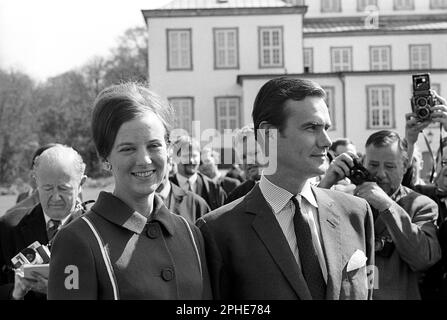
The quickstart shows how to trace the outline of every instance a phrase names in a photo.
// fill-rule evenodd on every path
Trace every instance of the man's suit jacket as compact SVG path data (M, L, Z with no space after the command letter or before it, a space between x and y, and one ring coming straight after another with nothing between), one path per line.
M395 248L388 257L377 253L375 259L378 270L378 287L373 296L374 300L411 300L420 299L419 284L420 272L425 271L441 259L441 251L437 235L437 228L435 224L438 214L436 203L427 197L401 185L399 198L390 208L388 213L382 213L375 220L374 229L376 238L385 237L391 237Z
M20 204L8 211L5 215L0 218L0 300L5 300L10 299L14 284L14 271L10 268L12 267L10 259L22 250L37 240L43 245L48 245L48 240L45 219L40 203L32 208L21 207ZM24 297L27 299L44 298L44 295L35 293L31 291ZM70 216L65 225L80 215L81 211Z
M203 198L208 204L212 210L216 209L223 205L227 196L221 186L217 184L207 177L202 174L198 172L198 177L196 182L196 186L197 194ZM180 186L176 176L175 176L170 177L170 181L178 186Z
M213 290L213 296L218 299L268 300L273 299L287 300L292 299L312 299L305 280L279 224L276 219L273 212L263 196L257 184L244 198L206 215L197 221L205 240L206 252ZM372 291L367 280L373 281L366 265L374 265L374 241L372 212L365 200L338 192L312 187L318 206L318 212L322 238L322 245L326 260L328 276L326 299L371 299ZM357 250L362 250L368 259L365 265L347 272L348 261Z
M171 212L182 216L192 223L194 224L196 220L211 211L209 207L205 200L198 195L192 192L187 192L182 189L176 185L170 182L171 184L171 189L167 199L165 200L165 204Z

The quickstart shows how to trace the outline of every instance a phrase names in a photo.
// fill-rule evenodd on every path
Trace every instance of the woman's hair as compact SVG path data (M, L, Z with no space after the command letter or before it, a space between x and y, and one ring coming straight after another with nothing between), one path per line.
M135 82L127 82L121 84L109 86L99 93L94 103L91 127L94 141L98 154L101 159L105 159L110 154L118 132L122 124L135 119L143 115L148 111L154 113L162 122L166 131L165 138L167 143L169 143L169 137L172 127L174 113L169 103L143 85Z

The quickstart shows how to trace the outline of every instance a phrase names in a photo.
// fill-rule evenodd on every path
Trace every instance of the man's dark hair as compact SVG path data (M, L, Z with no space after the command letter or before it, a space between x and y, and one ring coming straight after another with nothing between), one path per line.
M261 122L265 121L274 126L281 132L284 128L286 120L288 115L286 111L284 103L288 100L301 101L310 96L325 99L326 95L325 91L315 81L284 77L279 77L269 81L261 88L256 97L253 108L252 116L254 124L255 136Z
M390 130L381 130L369 136L366 142L365 147L366 148L371 145L378 147L383 147L388 146L396 142L397 142L400 151L404 158L404 161L408 161L407 144L405 140L401 139L398 133Z
M353 145L352 141L347 138L339 138L334 141L329 149L334 152L335 152L338 146L346 146L351 144Z

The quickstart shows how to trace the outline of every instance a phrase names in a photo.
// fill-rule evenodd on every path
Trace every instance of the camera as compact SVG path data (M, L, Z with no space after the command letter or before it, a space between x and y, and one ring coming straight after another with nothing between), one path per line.
M11 260L14 269L21 269L24 265L31 264L33 265L38 264L48 264L50 260L50 252L47 246L42 245L37 241L36 241L30 245L22 250L15 256Z
M412 110L421 121L431 120L432 107L436 105L436 101L435 97L431 94L430 87L430 74L417 74L412 76L413 80L413 95L411 101L412 106Z
M387 258L391 256L395 248L395 245L390 237L384 236L381 237L375 240L375 249L376 255Z
M354 165L350 170L350 175L347 177L350 179L352 183L356 185L360 185L365 182L374 182L376 181L374 177L371 174L358 160L359 159L354 159Z

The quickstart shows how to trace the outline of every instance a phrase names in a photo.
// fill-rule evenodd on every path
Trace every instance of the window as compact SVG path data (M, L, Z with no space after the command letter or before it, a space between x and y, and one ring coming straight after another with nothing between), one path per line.
M313 48L304 48L303 51L303 59L304 73L312 73L313 71Z
M371 86L367 87L367 91L368 121L368 129L377 129L394 128L394 90L393 86L384 85L382 86Z
M169 101L175 112L175 124L174 128L185 129L190 135L192 132L192 122L194 118L193 111L193 98L170 98Z
M336 128L336 122L335 103L335 98L334 96L335 92L335 88L333 87L329 87L323 86L322 88L325 90L326 94L326 99L325 101L328 107L329 112L332 124L332 125L329 130L335 130Z
M366 8L370 6L378 7L377 6L377 0L357 0L357 11L361 12L365 11Z
M391 70L391 47L389 46L371 46L370 49L370 64L371 70Z
M447 9L447 0L431 0L430 3L430 8L433 9Z
M282 27L270 27L268 28L260 28L259 31L260 57L260 68L279 67L283 67L283 31Z
M394 0L394 10L414 10L414 0Z
M413 69L427 69L431 68L431 47L428 43L427 45L410 45L410 68Z
M348 71L352 71L352 48L350 47L338 47L336 48L331 48L332 73L333 72Z
M238 31L236 28L232 29L220 29L214 28L214 53L215 69L238 69Z
M167 29L167 34L168 62L168 70L192 70L192 57L191 34L191 29Z
M341 0L321 0L321 12L341 12Z
M221 97L216 99L216 126L218 130L222 133L224 133L224 129L230 129L234 130L240 127L240 116L239 97Z

